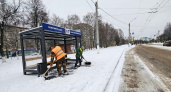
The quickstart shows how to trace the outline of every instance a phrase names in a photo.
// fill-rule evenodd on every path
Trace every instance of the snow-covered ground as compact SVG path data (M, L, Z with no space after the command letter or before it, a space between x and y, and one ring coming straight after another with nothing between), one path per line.
M1 59L0 62L0 92L105 92L103 91L110 92L116 92L118 89L121 80L120 76L123 64L125 60L124 58L125 54L126 51L133 47L128 47L128 45L122 45L124 46L109 47L100 49L100 55L99 53L98 55L96 50L89 50L84 52L83 55L87 61L91 61L92 63L91 67L87 67L83 66L73 70L73 72L69 75L67 75L63 77L59 77L49 80L45 81L43 77L37 77L37 74L23 75L22 64L21 58L20 56L18 61L17 58L9 59L8 58L6 63L2 63ZM74 59L74 54L70 55L67 56ZM117 68L116 66L118 61L119 61ZM106 87L108 89L103 89ZM112 79L111 77L112 74Z
M163 45L163 43L153 43L155 42L151 43L151 44L156 45Z
M171 46L163 46L163 43L152 43L152 45L148 45L149 46L150 46L158 48L167 50L171 50ZM146 46L147 46L147 45L146 45Z

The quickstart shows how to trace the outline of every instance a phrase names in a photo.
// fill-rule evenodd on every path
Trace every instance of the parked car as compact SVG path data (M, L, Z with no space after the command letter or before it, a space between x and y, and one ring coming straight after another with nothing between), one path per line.
M39 53L33 53L32 56L39 55Z
M163 46L171 46L171 40L165 42L164 41Z

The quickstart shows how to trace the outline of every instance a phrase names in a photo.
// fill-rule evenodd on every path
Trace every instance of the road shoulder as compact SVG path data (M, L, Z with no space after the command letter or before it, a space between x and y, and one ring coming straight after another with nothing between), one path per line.
M122 76L123 80L123 81L120 86L119 91L120 92L168 92L168 89L162 85L161 81L156 77L155 76L152 72L148 72L151 70L146 67L146 66L140 59L137 55L134 50L136 49L134 48L130 50L126 53L125 57L125 61L121 76Z

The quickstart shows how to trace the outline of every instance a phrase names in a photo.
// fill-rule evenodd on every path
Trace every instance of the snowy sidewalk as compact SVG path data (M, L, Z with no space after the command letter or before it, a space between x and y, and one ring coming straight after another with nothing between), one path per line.
M111 47L105 48L101 48L100 50L100 54L97 54L97 50L93 50L85 51L83 54L85 58L87 61L91 61L92 63L91 67L87 67L83 66L73 70L73 74L62 77L55 78L50 80L44 81L44 79L40 77L37 77L37 75L24 75L23 76L21 56L19 60L15 59L17 58L10 60L12 59L7 60L7 63L1 63L1 60L0 63L0 92L103 92L106 85L112 73L114 68L118 61L123 51L123 55L121 58L119 65L114 73L116 72L118 74L115 74L116 79L116 81L114 77L112 80L115 80L115 86L118 87L120 83L120 72L121 72L124 61L124 53L129 49L127 44L122 46ZM67 56L73 58L74 58L74 54L70 55Z

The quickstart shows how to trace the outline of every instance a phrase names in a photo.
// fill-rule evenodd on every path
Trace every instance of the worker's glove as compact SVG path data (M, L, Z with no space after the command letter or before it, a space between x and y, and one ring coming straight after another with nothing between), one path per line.
M53 61L56 62L57 62L57 60Z
M54 65L52 64L54 63L50 63L50 66Z

